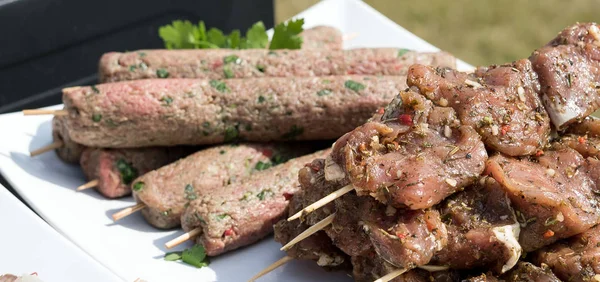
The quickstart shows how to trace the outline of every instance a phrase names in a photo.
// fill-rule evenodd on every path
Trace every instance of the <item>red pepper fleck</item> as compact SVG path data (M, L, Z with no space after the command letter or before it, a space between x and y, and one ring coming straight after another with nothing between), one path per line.
M223 234L223 236L231 236L235 233L234 232L232 228L228 228L230 229L225 230Z
M541 150L537 150L536 154L535 155L536 157L540 157L540 156L544 155L544 152Z
M585 144L586 142L586 138L582 136L579 136L578 138L578 142L581 144Z
M212 66L211 64L212 69L216 69L221 66L223 65L223 61L221 60L216 60L216 61L212 63Z
M384 114L384 110L385 111L383 107L382 107L378 109L377 113L380 114Z
M547 230L543 235L544 238L549 238L554 236L556 234L551 230Z
M274 152L270 149L266 148L263 148L261 152L265 157L270 158L272 157L273 153Z
M398 119L402 124L407 125L411 125L413 124L413 120L411 115L407 114L402 114L398 116Z
M293 196L293 194L285 192L284 194L283 192L283 195L286 201L289 201Z
M30 275L34 276L38 276L38 273L36 272L31 273Z
M510 125L503 125L501 128L501 133L502 135L506 135L508 132L509 130L510 132Z
M406 237L406 235L398 232L397 231L396 236L401 239L407 238Z

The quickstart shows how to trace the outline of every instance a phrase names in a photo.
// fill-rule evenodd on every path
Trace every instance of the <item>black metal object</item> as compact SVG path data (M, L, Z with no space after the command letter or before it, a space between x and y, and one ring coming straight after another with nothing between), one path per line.
M262 20L268 29L273 26L273 0L217 0L209 1L187 0L110 0L97 1L76 0L0 0L0 114L30 108L35 108L61 103L61 89L68 86L92 84L96 82L97 64L100 57L104 52L143 49L162 48L163 44L157 33L158 27L177 19L196 21L203 20L208 27L216 27L227 32L233 29L245 30L257 21ZM9 184L0 176L0 183L10 189Z

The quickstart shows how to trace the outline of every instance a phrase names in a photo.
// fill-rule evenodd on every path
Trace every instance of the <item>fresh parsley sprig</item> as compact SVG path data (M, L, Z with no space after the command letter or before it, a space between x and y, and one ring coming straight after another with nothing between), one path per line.
M201 245L194 245L193 247L185 250L181 252L172 252L165 254L164 259L167 261L178 261L180 260L185 263L194 266L198 268L204 267L209 265L210 261L206 253L205 248Z
M207 30L203 20L196 25L188 21L175 20L172 24L163 26L159 28L159 36L162 38L167 49L215 49L219 48L240 49L257 49L269 47L269 49L300 49L302 44L302 39L299 35L303 30L304 19L298 19L292 20L287 23L281 23L274 27L273 39L269 45L268 37L264 24L260 21L251 26L242 37L240 30L233 30L229 35L216 28L211 28Z

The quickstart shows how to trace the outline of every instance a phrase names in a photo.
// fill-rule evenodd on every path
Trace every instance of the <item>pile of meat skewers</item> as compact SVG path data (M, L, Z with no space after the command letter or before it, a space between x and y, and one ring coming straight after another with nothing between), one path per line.
M50 112L55 115L53 122L53 144L45 149L56 150L62 160L80 164L90 182L80 186L78 190L93 188L108 198L118 198L133 194L138 204L113 215L115 221L138 210L151 225L164 230L181 226L189 233L166 246L170 248L184 240L195 238L212 256L250 244L272 233L274 223L285 215L290 197L299 189L297 174L304 164L329 154L331 141L362 124L406 86L406 74L409 66L416 63L455 68L455 57L443 52L424 53L392 48L372 48L341 50L341 34L337 30L332 38L331 28L320 27L312 31L311 40L322 40L323 44L306 41L302 50L143 50L134 52L105 54L100 61L100 84L63 89L64 109Z
M301 188L291 199L288 219L275 224L275 239L282 243L287 255L279 264L292 258L313 260L323 267L337 269L351 269L356 281L600 281L600 164L598 157L600 121L586 117L600 107L600 29L596 23L569 26L547 45L535 51L530 58L499 66L481 67L468 75L449 68L412 65L407 74L407 87L388 106L365 123L337 140L330 154L305 166L299 173Z

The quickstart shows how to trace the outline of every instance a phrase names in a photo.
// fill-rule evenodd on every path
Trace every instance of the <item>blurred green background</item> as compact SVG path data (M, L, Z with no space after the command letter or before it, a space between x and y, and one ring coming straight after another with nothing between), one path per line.
M445 1L441 0L429 1L383 0L364 0L370 5L400 25L438 47L454 54L472 65L498 64L529 56L532 51L547 42L566 26L579 22L593 21L600 22L600 0L503 0L491 1L461 0ZM287 19L318 2L318 0L275 0L275 21L279 22Z

